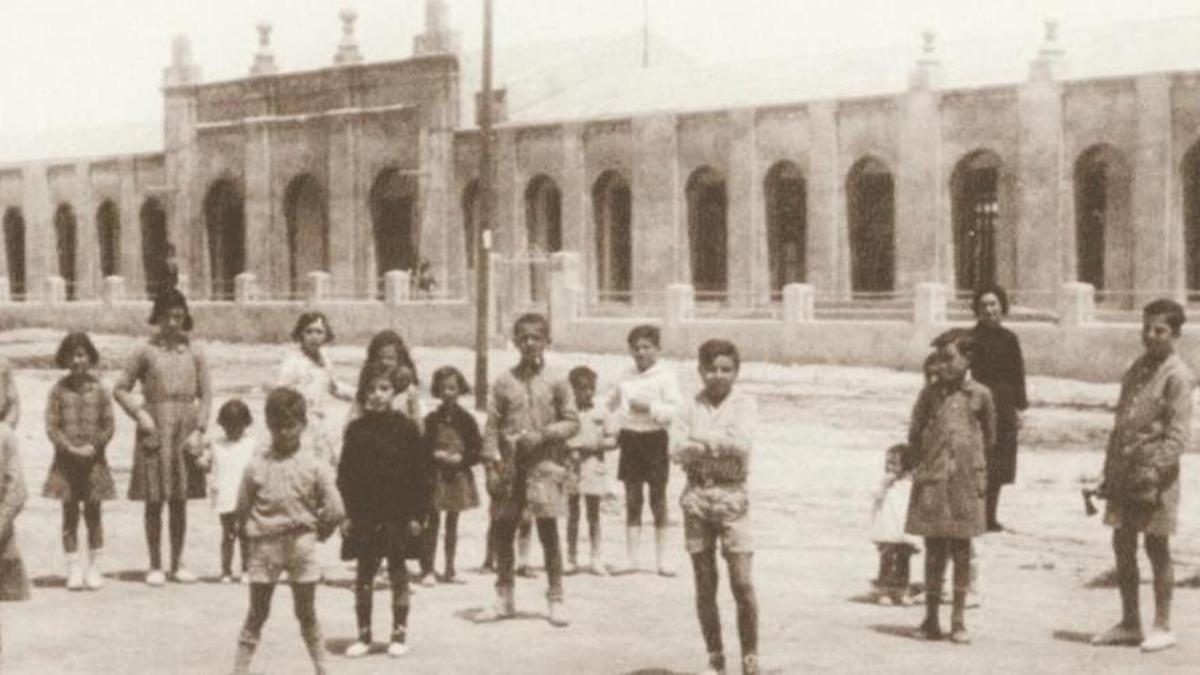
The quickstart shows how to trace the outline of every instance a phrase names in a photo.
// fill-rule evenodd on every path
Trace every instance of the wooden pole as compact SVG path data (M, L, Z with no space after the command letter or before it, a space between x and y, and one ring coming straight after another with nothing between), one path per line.
M481 203L480 222L475 234L476 293L475 380L475 399L477 409L486 409L488 393L489 305L491 231L494 207L491 153L492 133L492 0L483 0L482 101L480 107L480 156L479 179Z

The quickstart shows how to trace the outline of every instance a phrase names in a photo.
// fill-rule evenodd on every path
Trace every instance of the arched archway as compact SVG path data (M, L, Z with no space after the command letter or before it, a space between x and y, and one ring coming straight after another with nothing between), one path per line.
M237 185L230 179L220 179L212 184L207 193L204 203L211 275L212 297L220 299L229 299L233 297L235 277L244 270L245 252L244 202Z
M25 222L21 211L13 206L5 211L3 218L3 226L7 266L11 297L16 300L23 299L26 293L26 281Z
M99 248L101 273L105 277L120 274L120 219L118 210L114 202L106 199L97 210L96 223Z
M869 156L857 161L848 174L846 186L851 256L852 288L853 292L872 293L890 292L894 290L894 213L894 180L889 168L879 159Z
M300 291L307 276L312 271L329 271L329 232L324 192L315 178L309 174L302 174L292 179L287 186L284 199L284 210L287 227L288 263L290 289L293 295Z
M165 210L158 199L151 197L144 201L139 213L142 238L142 258L146 292L149 297L153 297L167 285L169 275L167 266L168 244Z
M418 255L416 231L417 181L410 175L404 174L395 168L386 168L378 174L373 184L369 198L376 251L377 271L380 276L391 270L415 270Z
M1119 151L1106 143L1090 147L1081 153L1074 166L1074 187L1078 278L1100 290L1131 289L1133 285L1132 266L1133 242L1130 218L1131 176L1128 164Z
M1000 186L1002 162L997 154L989 150L978 150L967 155L958 162L951 177L952 207L955 265L957 288L966 291L975 291L997 283L997 254L998 230L1001 225Z
M1185 155L1181 167L1181 175L1183 190L1183 227L1185 246L1185 260L1187 288L1189 292L1200 291L1200 142L1196 142Z
M561 194L554 180L545 175L539 175L532 178L525 189L525 205L527 245L532 256L538 257L562 250ZM547 265L534 261L530 266L530 293L533 301L540 302L547 300L548 291Z
M72 207L68 204L62 204L55 210L54 221L58 269L59 275L64 279L67 299L71 300L75 299L77 290L77 267L76 263L77 247L77 221Z
M465 255L467 269L474 269L475 263L477 228L481 225L482 197L478 179L472 179L467 185L463 192L461 201Z
M692 173L686 185L689 241L692 283L695 290L701 293L723 293L727 288L727 194L724 178L708 167L701 167Z
M621 173L613 170L604 171L597 179L592 190L593 212L595 221L597 286L602 298L609 299L627 300L632 287L632 198L629 184Z
M802 173L797 165L789 161L780 161L770 168L764 182L764 191L767 221L769 272L772 291L779 291L788 283L805 281L807 272L806 267L806 184Z

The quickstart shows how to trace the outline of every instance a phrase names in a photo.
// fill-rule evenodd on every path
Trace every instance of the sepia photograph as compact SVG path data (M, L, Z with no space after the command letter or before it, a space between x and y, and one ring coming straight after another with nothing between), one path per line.
M0 6L0 667L3 675L216 674L793 675L811 673L1189 673L1200 665L1200 441L1193 437L1200 319L1200 4L1193 0L397 0L11 0Z

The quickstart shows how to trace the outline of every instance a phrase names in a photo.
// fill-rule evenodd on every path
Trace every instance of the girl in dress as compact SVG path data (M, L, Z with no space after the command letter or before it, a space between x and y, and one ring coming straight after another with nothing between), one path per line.
M251 411L242 400L235 398L224 403L218 411L217 422L224 432L224 437L213 441L209 447L210 474L213 478L212 489L213 505L219 516L222 531L221 544L221 582L226 583L233 581L232 564L235 544L240 548L242 579L247 571L247 550L246 541L238 526L236 508L239 487L247 466L255 453L255 442L245 432L252 423Z
M323 347L335 339L327 317L322 312L312 311L300 314L291 335L300 348L289 353L282 362L276 383L276 387L287 387L298 391L305 397L308 417L307 433L312 436L311 443L321 457L333 465L337 464L339 432L331 427L333 400L353 401L353 392L337 380L333 372L332 364L323 352Z
M130 499L145 502L144 526L151 562L145 581L152 586L161 586L166 580L161 561L161 534L163 505L168 504L170 544L170 577L178 583L191 583L197 579L182 563L186 527L186 500L206 498L205 477L198 461L203 451L203 437L211 406L211 385L205 354L188 336L194 325L185 298L177 289L169 289L156 296L149 321L157 330L147 343L136 351L118 377L113 394L118 404L138 424L129 494ZM132 392L139 382L142 388L140 398Z
M889 447L886 455L885 476L874 496L872 515L872 538L879 551L879 572L874 584L874 594L877 602L882 605L909 605L910 558L918 550L912 537L905 534L904 530L907 508L912 486L911 475L903 469L903 459L909 448L904 443Z
M406 415L421 429L423 422L422 412L419 400L419 382L415 364L402 337L391 329L376 333L368 345L366 358L362 372L375 363L381 363L387 366L407 371L410 384L402 390L398 392L391 408ZM356 401L352 407L350 417L351 421L362 414L362 406Z
M45 414L47 434L55 452L42 495L62 502L62 541L68 564L67 590L98 589L104 584L99 566L103 544L101 501L115 498L114 482L105 458L105 449L114 434L113 403L108 390L91 372L99 360L98 352L85 332L71 332L62 340L55 357L56 365L70 371L51 388ZM88 533L89 561L85 564L78 551L77 533L81 506Z
M458 397L469 393L470 388L463 374L453 366L445 366L435 371L432 377L431 388L433 396L441 401L441 405L425 418L425 431L428 444L432 452L433 464L432 515L426 535L427 568L433 569L439 528L439 512L445 512L444 567L443 581L452 582L456 577L455 561L459 513L479 506L480 502L471 467L479 462L482 443L479 427L473 415L458 404Z

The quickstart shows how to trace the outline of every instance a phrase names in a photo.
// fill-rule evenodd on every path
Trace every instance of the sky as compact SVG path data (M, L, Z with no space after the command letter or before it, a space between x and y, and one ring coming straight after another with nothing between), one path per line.
M206 82L245 76L256 49L255 23L266 21L273 25L272 44L277 63L283 71L328 66L340 38L339 8L349 3L358 13L357 39L367 61L402 58L411 54L412 36L422 29L424 0L93 0L0 0L0 137L34 137L46 131L160 119L162 69L167 65L172 35L187 33ZM652 32L698 60L715 62L772 58L851 47L918 43L920 30L928 28L947 38L960 39L988 33L1039 35L1044 18L1058 17L1062 34L1099 25L1200 13L1199 0L682 0L494 0L496 43L500 45L640 32L645 12ZM451 23L461 32L465 49L479 49L483 0L450 0Z

